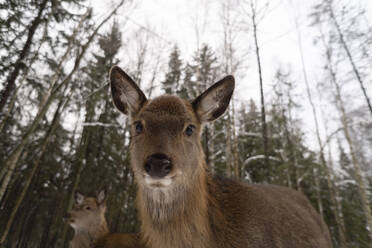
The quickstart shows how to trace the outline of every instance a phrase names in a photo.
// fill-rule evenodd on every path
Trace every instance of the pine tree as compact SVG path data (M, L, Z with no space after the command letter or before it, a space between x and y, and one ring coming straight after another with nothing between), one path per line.
M219 66L217 62L217 58L212 50L208 45L204 44L199 51L194 54L193 61L189 69L191 74L194 75L195 79L193 79L189 82L185 82L188 89L189 97L195 98L203 92L210 86L218 80L218 72ZM206 126L203 133L203 137L202 142L204 150L206 157L207 164L211 163L211 154L210 150L211 144L210 138L211 134L209 130L210 126Z
M14 31L14 33L7 33L6 36L10 36L11 40L7 39L3 46L6 50L10 50L10 54L16 55L17 59L14 61L9 61L9 59L1 59L2 62L7 62L10 64L1 65L0 69L4 74L5 70L7 75L4 84L4 88L0 94L0 113L2 113L7 102L16 87L16 81L21 72L21 70L31 66L27 60L32 50L32 46L35 40L38 29L42 27L43 24L47 24L52 21L58 23L60 23L75 17L64 7L69 5L80 6L84 0L70 0L56 1L44 0L42 1L35 1L26 5L18 2L19 1L8 1L3 4L1 8L14 10L13 16L5 21L8 28L13 28L15 29L7 29L7 32ZM24 26L23 21L27 20L26 14L22 13L27 11L31 11L35 13L35 16L23 28L28 32L19 32L19 28L17 31L14 27L18 25ZM22 37L27 37L19 50L15 45L13 44ZM7 57L12 58L7 51ZM2 36L2 40L5 40L5 36ZM15 47L16 51L11 51Z
M182 77L182 61L180 57L180 52L178 47L176 46L175 45L169 57L168 68L167 72L165 76L165 80L162 83L162 87L165 93L168 94L173 94L180 93L180 84Z

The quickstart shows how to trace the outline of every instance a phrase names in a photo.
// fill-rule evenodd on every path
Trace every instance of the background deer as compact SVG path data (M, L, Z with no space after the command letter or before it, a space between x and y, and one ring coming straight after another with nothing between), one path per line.
M251 185L227 179L215 178L209 173L205 160L200 140L203 124L216 119L224 113L230 101L234 88L234 77L228 76L216 83L191 102L175 96L165 95L149 100L129 76L118 67L112 67L110 74L112 95L114 103L121 112L129 116L131 125L131 164L138 187L137 202L143 238L148 248L170 248L193 247L197 248L218 247L248 247L252 248L281 247L321 248L332 247L328 228L303 194L284 187L269 185Z
M75 204L72 210L68 214L68 222L74 230L74 237L71 242L71 248L88 248L92 247L97 241L106 236L109 232L106 220L104 215L106 210L105 197L105 191L102 190L97 196L96 198L92 197L85 197L81 192L75 192Z
M74 237L70 244L71 248L91 248L95 247L97 248L101 247L108 248L138 248L140 247L138 234L126 233L109 233L105 216L106 208L106 204L105 200L106 196L105 191L102 190L96 197L85 197L82 193L78 192L75 193L75 204L72 210L68 214L68 222L75 231Z

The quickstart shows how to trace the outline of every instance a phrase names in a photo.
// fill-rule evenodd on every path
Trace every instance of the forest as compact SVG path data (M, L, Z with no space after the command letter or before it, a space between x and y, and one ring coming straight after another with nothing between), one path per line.
M266 183L282 185L304 193L328 225L334 247L372 247L372 237L372 8L370 0L318 0L306 1L306 8L301 8L302 0L225 0L178 1L170 10L181 9L188 17L182 43L172 38L179 34L173 34L163 26L152 20L151 12L144 12L144 5L159 5L167 24L176 26L173 30L185 28L165 16L170 1L159 0L153 1L116 0L99 2L83 0L4 0L0 4L0 247L12 248L35 247L68 247L74 231L62 218L72 208L76 189L93 196L104 187L107 191L107 218L110 232L135 232L140 229L135 205L136 188L129 162L130 137L128 119L115 108L112 101L108 77L111 66L118 65L125 70L150 98L163 94L173 94L192 100L214 83L229 74L235 76L237 89L227 111L221 118L205 127L202 136L202 144L210 171L214 174L251 183ZM270 42L278 43L290 36L293 45L279 48L287 57L276 56L275 63L268 57L271 52L263 38L273 31L266 28L274 24L278 15L289 20L290 30L283 28L282 33ZM143 21L140 15L145 15L148 19Z

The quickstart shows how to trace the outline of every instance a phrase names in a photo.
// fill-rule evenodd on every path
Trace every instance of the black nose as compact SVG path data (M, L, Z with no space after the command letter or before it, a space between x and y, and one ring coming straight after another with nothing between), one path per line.
M152 177L156 177L161 178L166 176L171 171L172 167L169 157L164 154L160 153L156 153L149 156L146 162L144 167L146 172Z

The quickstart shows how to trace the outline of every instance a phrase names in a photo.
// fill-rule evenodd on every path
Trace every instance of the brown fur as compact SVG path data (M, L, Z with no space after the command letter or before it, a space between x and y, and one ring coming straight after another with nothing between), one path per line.
M75 205L69 213L69 217L68 222L74 229L75 233L73 238L70 244L71 248L89 248L100 239L104 237L109 233L106 221L104 214L106 207L102 205L98 204L97 199L92 197L84 198L82 202Z
M129 233L111 233L104 237L103 239L99 240L95 246L95 248L140 248L144 247L141 243L141 239L139 234Z
M148 101L131 79L119 67L114 67L110 73L114 103L122 112L130 115L132 125L131 158L131 164L138 187L137 200L143 240L148 248L209 248L213 247L228 248L269 248L276 247L327 248L332 247L328 228L303 194L284 187L269 185L252 185L226 179L214 178L208 171L200 141L200 137L203 124L220 116L225 110L231 97L233 86L233 77L227 77L217 83L191 103L174 96L162 96ZM170 174L161 179L151 178L146 174L144 167L147 157L155 153L165 153L171 160L173 166ZM191 124L195 126L194 134L185 136L185 129ZM144 129L139 134L135 129L138 122L142 123Z
M70 248L93 248L91 247L100 248L141 248L139 234L129 233L109 233L105 216L104 216L106 209L106 204L104 200L101 203L98 197L85 197L79 193L79 200L75 200L75 205L69 213L68 223L74 228L75 232L74 236L70 244Z

